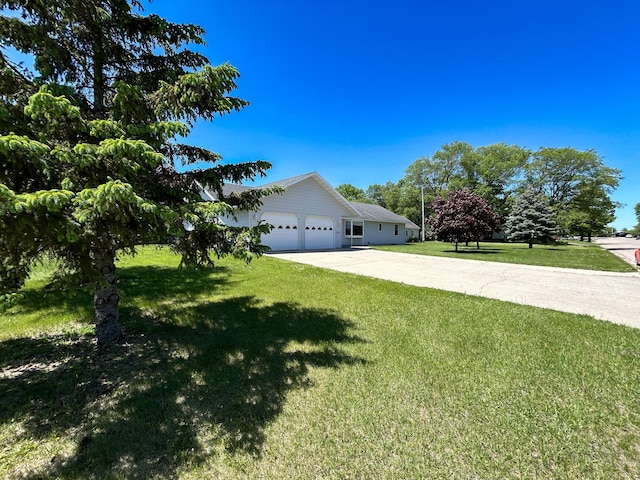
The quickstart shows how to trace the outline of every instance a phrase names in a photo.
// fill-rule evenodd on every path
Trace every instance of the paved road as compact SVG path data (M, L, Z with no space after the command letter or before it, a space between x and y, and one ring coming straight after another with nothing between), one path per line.
M567 312L591 315L596 318L640 328L640 273L616 273L547 267L525 266L492 262L435 257L364 249L348 249L344 250L316 252L271 253L273 257L339 271L363 275L419 286L463 293ZM609 248L617 248L623 243L604 243Z
M630 238L603 237L594 239L594 241L602 247L610 251L624 260L633 265L636 265L635 256L635 251L640 248L640 240L636 240L635 238Z

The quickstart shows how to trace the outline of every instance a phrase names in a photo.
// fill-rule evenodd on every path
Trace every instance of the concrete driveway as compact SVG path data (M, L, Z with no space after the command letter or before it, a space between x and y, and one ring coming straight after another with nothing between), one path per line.
M482 261L435 257L381 251L363 248L332 251L312 252L270 253L273 257L359 275L363 275L423 287L440 289L573 313L584 314L600 319L640 328L640 273L617 273L546 267L526 266Z

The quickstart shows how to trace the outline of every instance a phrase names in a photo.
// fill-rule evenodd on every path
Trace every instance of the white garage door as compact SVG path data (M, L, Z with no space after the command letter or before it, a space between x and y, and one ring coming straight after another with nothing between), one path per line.
M313 215L308 215L305 220L305 249L328 249L335 248L334 222L332 217Z
M298 217L294 214L271 212L265 212L260 218L265 222L275 226L270 233L262 236L262 244L267 245L273 250L296 250L299 248L298 241Z

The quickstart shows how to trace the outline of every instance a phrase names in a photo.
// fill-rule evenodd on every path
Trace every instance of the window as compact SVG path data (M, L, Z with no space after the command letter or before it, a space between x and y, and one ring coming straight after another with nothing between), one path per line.
M350 220L344 220L345 228L345 237L363 237L363 222L354 221Z
M378 231L381 232L382 230L382 225L380 222L378 225Z
M399 226L400 225L396 224L394 226L394 235L397 236L399 235Z
M408 237L409 233L409 231L407 230L405 230L405 236Z

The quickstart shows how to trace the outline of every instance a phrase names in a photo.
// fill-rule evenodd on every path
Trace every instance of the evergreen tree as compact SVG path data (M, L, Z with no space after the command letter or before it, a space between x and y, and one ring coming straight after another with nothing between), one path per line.
M66 269L77 272L95 286L96 333L99 343L110 343L121 336L115 263L117 254L133 252L138 245L169 241L182 256L182 265L212 265L211 250L218 256L231 255L249 260L265 250L258 242L265 226L250 229L230 228L217 221L222 215L232 215L234 207L250 209L258 207L263 190L225 198L222 189L224 182L237 182L263 174L270 164L260 161L234 165L220 165L221 156L205 149L180 143L175 139L187 136L196 119L209 119L243 109L248 102L229 95L236 87L237 70L228 64L212 68L204 56L189 49L189 45L204 43L201 27L172 23L156 15L143 16L139 0L61 0L57 1L3 0L0 6L12 14L0 16L0 235L0 294L7 296L22 286L34 261L46 253L58 259ZM34 73L11 62L5 47L12 47L34 58ZM203 184L218 193L218 202L203 202L199 192ZM191 166L190 170L180 173L177 165Z
M505 229L508 239L516 241L520 241L524 240L528 241L529 248L532 248L534 239L541 241L550 241L557 232L557 225L555 221L553 211L544 197L531 189L527 189L516 199L510 214L507 218L505 224Z

